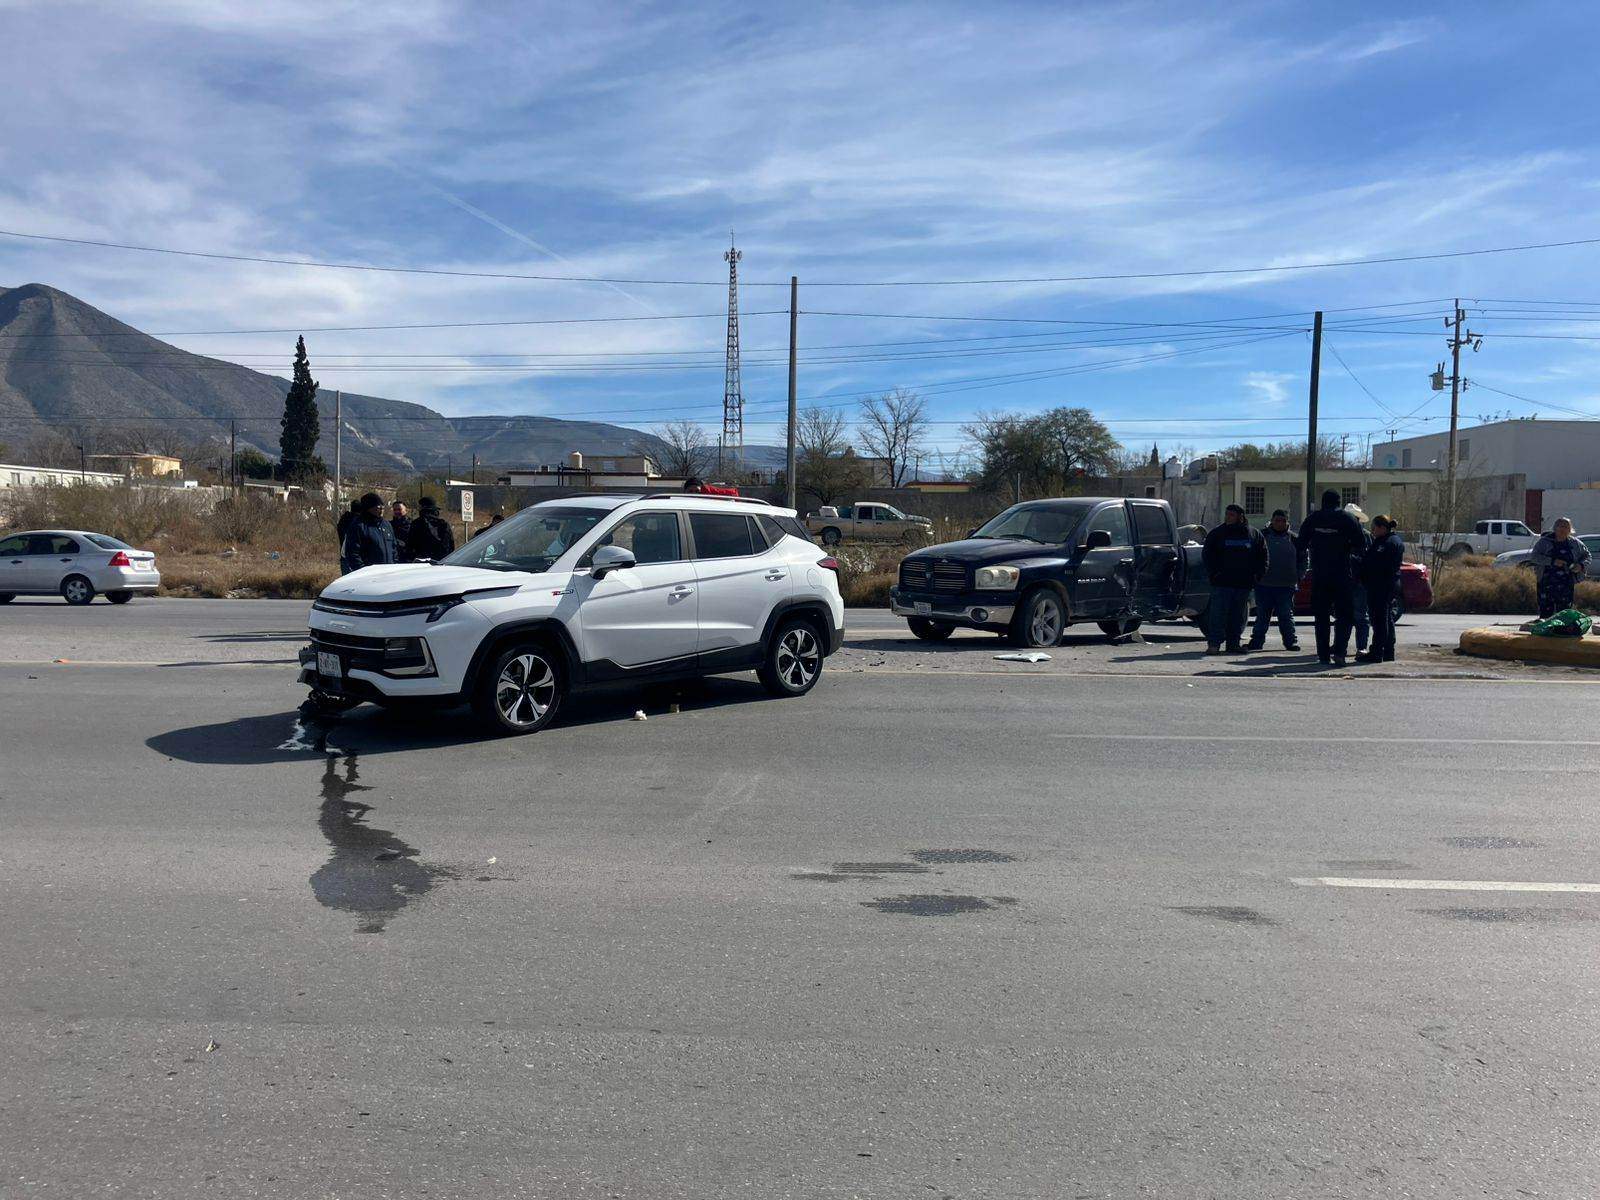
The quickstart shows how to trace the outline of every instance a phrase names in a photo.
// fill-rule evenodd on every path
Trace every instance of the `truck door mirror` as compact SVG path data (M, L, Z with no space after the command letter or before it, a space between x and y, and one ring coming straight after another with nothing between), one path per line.
M1084 544L1087 551L1111 546L1111 535L1108 530L1098 529L1090 531Z

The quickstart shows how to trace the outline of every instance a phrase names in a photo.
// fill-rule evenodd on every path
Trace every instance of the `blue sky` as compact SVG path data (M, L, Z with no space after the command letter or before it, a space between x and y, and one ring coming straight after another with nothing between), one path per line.
M0 144L0 229L231 253L475 271L697 280L711 286L601 285L367 273L165 257L0 238L0 283L50 282L150 332L711 314L694 319L416 331L307 334L323 385L417 401L454 413L538 412L645 426L677 415L719 421L726 237L735 228L751 283L801 277L801 397L850 409L857 394L902 385L928 393L937 420L931 448L953 452L972 413L1087 405L1128 444L1197 449L1302 431L1309 350L1303 313L1331 310L1321 409L1332 433L1438 429L1449 403L1427 390L1451 296L1466 296L1485 347L1469 360L1466 415L1598 412L1600 339L1600 246L1333 270L1111 282L879 288L820 287L809 281L905 281L1142 273L1293 263L1600 237L1595 31L1582 6L888 4L777 6L185 0L159 4L0 0L7 35L0 58L12 95ZM748 440L780 441L787 316L744 319ZM292 337L171 337L178 345L284 372ZM746 313L784 308L787 289L747 286ZM1279 336L1256 340L1217 326L1244 318Z

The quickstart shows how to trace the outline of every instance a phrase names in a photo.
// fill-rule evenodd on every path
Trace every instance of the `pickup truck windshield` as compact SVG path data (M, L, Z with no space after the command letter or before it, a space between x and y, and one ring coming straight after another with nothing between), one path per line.
M1075 530L1098 501L1052 501L1024 503L1006 510L979 528L973 536L979 538L1016 538L1052 544L1064 543L1071 539Z
M536 506L525 510L476 536L453 553L440 560L443 564L491 570L541 572L549 570L563 553L600 521L609 515L610 509Z

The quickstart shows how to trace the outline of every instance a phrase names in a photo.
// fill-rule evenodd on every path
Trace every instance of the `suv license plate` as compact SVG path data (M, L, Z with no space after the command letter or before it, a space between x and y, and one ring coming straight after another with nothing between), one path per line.
M324 651L317 651L317 667L319 675L329 678L336 679L342 678L342 665L339 656L335 653Z
M925 602L917 601L913 606L917 615L931 615L932 609L931 602Z

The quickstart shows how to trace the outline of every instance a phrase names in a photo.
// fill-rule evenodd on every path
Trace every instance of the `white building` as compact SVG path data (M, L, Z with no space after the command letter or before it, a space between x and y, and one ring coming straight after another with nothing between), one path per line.
M9 488L56 485L88 484L106 486L120 485L127 482L126 476L107 472L31 466L12 464L0 464L0 488Z
M1524 419L1495 422L1463 428L1457 432L1457 474L1478 477L1524 475L1528 489L1572 489L1600 478L1600 421ZM1449 433L1443 432L1373 444L1372 465L1380 469L1433 468L1442 472L1447 466Z

